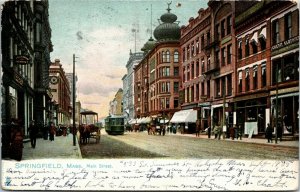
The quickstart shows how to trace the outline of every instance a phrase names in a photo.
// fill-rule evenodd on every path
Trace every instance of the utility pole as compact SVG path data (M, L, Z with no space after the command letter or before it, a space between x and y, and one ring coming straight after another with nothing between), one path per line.
M73 119L73 146L76 146L76 131L75 116L75 90L76 92L75 87L75 83L76 85L75 78L75 54L73 54L73 87L72 91L73 89L72 93L73 91L72 97L73 95L73 101L72 103L73 107L72 111Z

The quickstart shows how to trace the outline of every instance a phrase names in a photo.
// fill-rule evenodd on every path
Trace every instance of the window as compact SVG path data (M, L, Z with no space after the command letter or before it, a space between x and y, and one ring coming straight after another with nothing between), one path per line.
M176 49L176 51L174 51L174 62L177 63L179 62L179 53Z
M170 107L170 103L169 98L166 98L166 109L169 109Z
M196 40L196 53L199 53L199 36Z
M183 79L182 77L183 81L183 82L187 81L186 77L187 77L186 73L186 69L187 68L183 67ZM174 76L175 74L175 69L174 71Z
M200 76L199 75L199 60L197 58L196 65L196 77Z
M188 65L187 70L187 81L191 80L190 79L190 67Z
M185 58L186 50L187 49L183 48L183 55L182 56L184 62L185 60Z
M260 37L259 40L261 51L265 50L266 48L266 41L264 37Z
M179 82L174 82L174 93L178 93L179 91Z
M188 45L187 50L187 59L190 59L190 45Z
M207 81L207 87L206 85L207 89L207 98L210 98L210 81Z
M209 30L207 33L207 44L205 45L209 45L211 41L210 32Z
M221 80L222 85L221 90L222 88L221 95L221 96L225 96L226 94L226 81L225 77L222 77Z
M232 79L231 74L227 76L227 95L230 95L228 96L232 95Z
M290 13L286 15L285 16L284 20L285 18L285 40L287 40L291 38L292 36L292 25L291 18L292 20L291 13Z
M222 65L223 67L225 64L226 57L225 56L225 48L223 48L221 49L222 57L222 61L221 59Z
M231 34L231 27L232 25L231 16L228 16L227 19L227 35Z
M245 57L248 57L250 53L249 48L249 40L247 37L245 47Z
M204 60L203 58L201 61L201 69L202 75L205 71L204 70L204 63L205 65Z
M257 52L257 43L254 41L252 41L251 44L252 44L252 48L253 54L256 54Z
M231 44L227 46L227 64L231 64L231 58L232 52L232 48Z
M257 89L257 65L253 67L253 88L254 90Z
M199 101L199 84L194 85L196 86L196 101Z
M193 102L194 100L194 86L190 87L191 91L190 92L191 96L190 94L190 101Z
M164 51L161 52L162 60L160 61L165 62L166 60L165 56L166 56Z
M261 83L262 87L265 87L266 85L266 64L264 64L266 63L262 64L261 72L262 74Z
M174 99L174 108L177 108L179 105L179 103L178 99Z
M277 20L275 21L273 21L273 28L272 26L273 34L272 32L273 36L273 45L278 44L280 42L279 29L279 21Z
M220 97L221 95L221 94L220 90L221 92L220 87L220 79L216 79L215 81L216 85L215 95L216 97Z
M166 82L166 92L168 92L169 94L170 90L170 82Z
M192 48L191 46L192 56L195 56L195 51L194 42L192 42Z
M202 35L201 38L201 50L205 49L204 48L204 35Z
M242 40L239 40L238 43L238 59L242 59Z
M194 63L192 63L191 68L191 77L193 80L194 76Z
M166 62L170 62L170 51L168 49L166 52Z
M216 39L217 40L221 39L220 38L220 26L221 25L217 24L215 29Z
M221 21L221 37L222 39L225 35L225 19Z
M245 91L249 91L250 85L249 71L248 67L245 71Z
M205 82L201 83L201 96L202 96L206 95L204 93L205 88L204 90L204 83Z
M179 76L179 67L174 67L174 76Z
M238 74L239 77L238 82L238 92L242 92L242 71L239 71Z

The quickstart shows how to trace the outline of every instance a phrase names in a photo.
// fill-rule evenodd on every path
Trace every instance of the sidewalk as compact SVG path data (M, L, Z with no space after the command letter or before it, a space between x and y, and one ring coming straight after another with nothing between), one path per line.
M276 145L275 140L275 138L273 138L273 142L268 144L267 139L259 138L253 138L243 137L242 140L233 139L235 140L233 140L229 138L224 139L229 142L243 142L259 144L269 145L278 146L295 147L299 147L299 140L291 140L285 141L287 140L279 141L279 138ZM194 134L181 134L177 132L176 134L168 133L166 134L169 135L184 136L191 137L195 137L196 139L196 135ZM200 134L199 139L209 139L207 134ZM213 136L212 134L210 139L214 139L214 134ZM224 140L222 136L221 135L221 140Z
M38 138L36 143L36 147L31 149L31 145L30 141L25 143L24 142L23 155L22 160L39 159L47 158L64 159L81 159L82 157L77 138L76 136L76 146L73 146L73 136L74 135L70 134L67 136L59 136L54 138L54 141L46 140L42 138Z

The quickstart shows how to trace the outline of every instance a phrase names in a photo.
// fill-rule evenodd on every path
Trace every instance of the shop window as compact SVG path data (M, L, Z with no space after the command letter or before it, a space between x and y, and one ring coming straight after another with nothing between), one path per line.
M176 49L176 51L174 51L174 59L173 59L175 63L178 63L179 61L179 53Z
M280 21L276 20L274 22L273 20L272 27L272 32L273 40L272 38L273 42L273 45L278 44L280 42L279 29L279 22Z
M291 13L290 13L284 16L286 17L284 17L285 23L285 40L287 40L291 38L292 36L292 20Z
M276 59L278 60L274 60L272 66L272 85L276 85L276 83L281 83L282 81L282 68L281 59Z

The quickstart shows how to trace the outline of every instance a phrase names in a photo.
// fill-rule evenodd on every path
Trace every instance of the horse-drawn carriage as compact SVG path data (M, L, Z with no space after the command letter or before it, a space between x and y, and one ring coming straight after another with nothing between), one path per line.
M80 118L79 131L80 137L79 135L80 140L80 144L85 144L90 143L90 139L95 139L95 142L98 143L100 142L101 134L101 128L95 124L98 122L98 115L96 112L90 111L85 111L80 113Z

